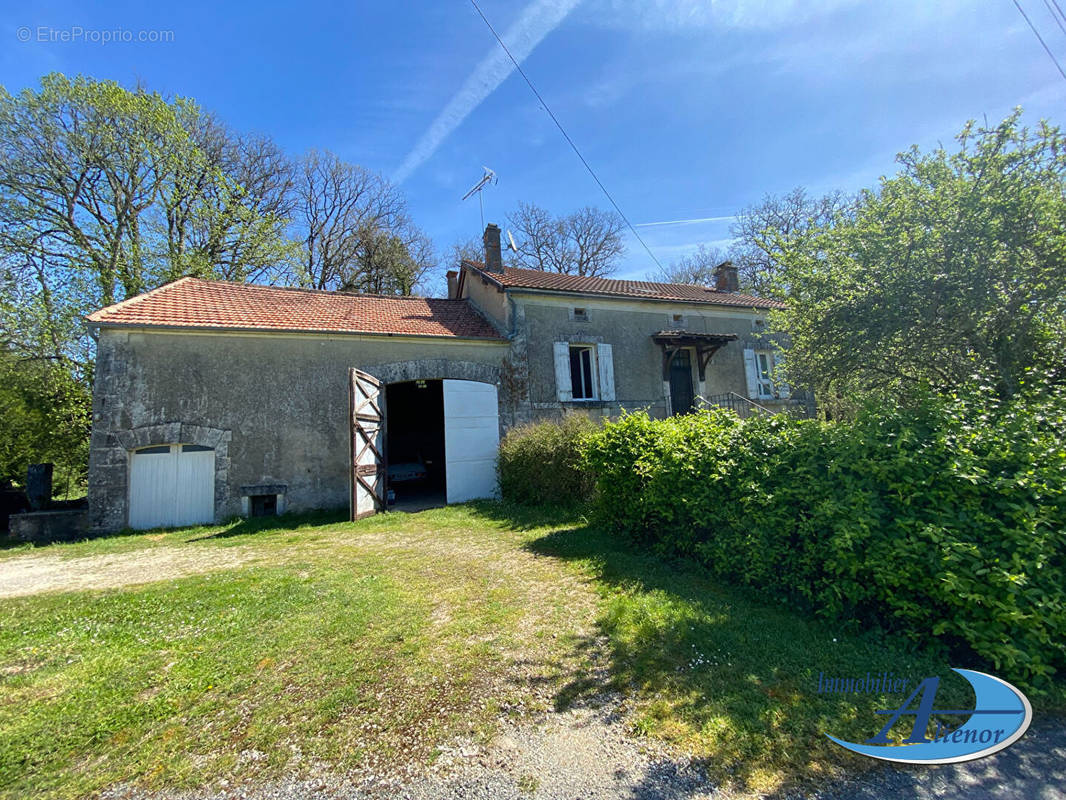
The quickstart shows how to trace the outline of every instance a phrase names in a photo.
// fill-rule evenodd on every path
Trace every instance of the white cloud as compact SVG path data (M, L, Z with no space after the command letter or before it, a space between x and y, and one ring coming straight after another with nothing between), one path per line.
M396 183L401 183L430 158L441 144L516 68L498 43L494 43L488 52L423 134L393 176ZM520 16L501 37L517 62L522 63L544 38L559 25L581 0L535 0L522 11Z

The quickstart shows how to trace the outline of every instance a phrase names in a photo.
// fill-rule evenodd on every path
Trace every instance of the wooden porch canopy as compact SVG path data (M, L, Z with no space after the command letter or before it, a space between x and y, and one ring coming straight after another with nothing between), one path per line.
M663 353L663 381L669 380L670 370L672 362L680 350L687 347L694 348L696 353L700 381L705 381L705 368L717 350L738 338L736 334L720 334L700 333L677 330L664 330L652 335L653 342L661 346Z

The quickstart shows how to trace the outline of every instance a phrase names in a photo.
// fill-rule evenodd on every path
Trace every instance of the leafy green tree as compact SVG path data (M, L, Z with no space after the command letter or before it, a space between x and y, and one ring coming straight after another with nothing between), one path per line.
M394 231L383 229L363 231L353 264L354 269L345 276L339 288L343 290L374 294L393 294L407 296L414 294L429 270L436 265L436 256L432 241L415 226L404 224Z
M13 269L24 265L29 257L40 262L54 283L78 275L91 277L91 294L82 297L85 309L123 299L187 274L245 279L251 270L285 259L288 244L284 236L288 168L277 149L265 141L237 138L205 116L186 98L168 99L140 88L130 91L113 82L51 74L42 79L40 88L12 95L0 89L0 254Z
M91 399L85 382L77 379L60 364L22 357L5 350L0 350L0 430L0 478L19 483L25 482L27 466L32 463L52 462L56 465L55 489L75 490L83 485L88 454L88 437L91 421Z
M1012 397L1039 373L1041 381L1063 382L1066 335L1066 141L1059 129L1043 122L1033 130L1022 126L1020 109L994 128L968 124L958 137L959 149L922 153L915 147L897 157L902 170L859 195L855 203L835 214L834 219L791 236L769 230L764 234L780 251L781 269L776 286L788 289L789 301L776 323L792 336L787 369L792 383L811 385L827 400L847 402L867 394L903 395L922 383L949 394L970 383L991 387L1000 397Z
M295 249L284 233L290 208L291 169L280 150L267 139L237 136L203 113L187 98L168 99L139 87L130 91L113 82L50 74L38 86L13 96L0 86L0 354L3 358L4 428L0 468L17 480L26 463L54 460L60 468L84 461L89 414L93 347L82 324L85 313L186 275L243 280L272 279L282 274Z

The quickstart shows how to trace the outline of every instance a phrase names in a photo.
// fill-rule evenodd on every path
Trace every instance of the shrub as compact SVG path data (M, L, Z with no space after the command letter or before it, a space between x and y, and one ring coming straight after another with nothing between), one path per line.
M586 415L568 414L560 421L545 421L518 426L510 430L501 443L498 459L498 467L502 497L509 501L529 505L550 502L555 504L576 505L588 503L595 483L583 460L583 441L598 428Z
M657 549L694 558L724 579L760 588L831 620L898 630L915 639L967 649L1022 681L1038 679L1066 666L1066 402L1061 393L1002 405L986 398L968 401L927 398L912 409L866 409L855 421L831 423L775 417L741 420L720 409L658 422L636 413L587 438L587 462L598 483L596 514L602 522L645 539Z

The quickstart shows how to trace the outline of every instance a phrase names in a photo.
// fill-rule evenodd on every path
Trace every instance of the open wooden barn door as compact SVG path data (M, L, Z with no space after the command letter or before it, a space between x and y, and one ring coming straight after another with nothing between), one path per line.
M349 371L350 395L351 466L350 519L356 520L385 509L386 469L384 449L385 432L384 396L381 383L374 377L352 367Z

